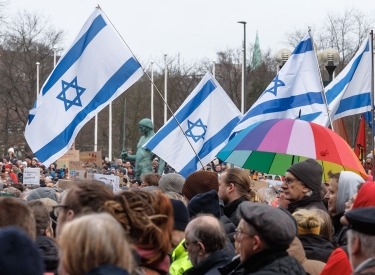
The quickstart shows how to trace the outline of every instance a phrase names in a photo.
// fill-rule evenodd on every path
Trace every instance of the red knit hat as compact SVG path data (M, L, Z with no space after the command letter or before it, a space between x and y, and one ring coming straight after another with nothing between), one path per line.
M5 168L12 169L12 165L11 164L7 164L5 167Z
M357 197L354 202L352 210L353 209L363 207L375 206L375 183L371 182L365 182L359 191L357 195Z
M216 173L205 171L198 171L189 175L186 179L184 184L182 188L182 194L189 200L191 200L195 195L205 193L211 190L216 190L214 191L218 192L219 186L218 181L218 177Z

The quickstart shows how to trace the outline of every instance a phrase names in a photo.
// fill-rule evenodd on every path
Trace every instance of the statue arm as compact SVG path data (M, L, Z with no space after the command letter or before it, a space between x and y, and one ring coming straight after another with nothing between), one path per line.
M136 160L136 155L128 155L127 152L121 152L121 157L123 161L130 160L132 161Z

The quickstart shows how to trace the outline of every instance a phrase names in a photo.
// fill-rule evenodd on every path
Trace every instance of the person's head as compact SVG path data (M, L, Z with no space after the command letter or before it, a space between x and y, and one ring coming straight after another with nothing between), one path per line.
M182 188L185 182L185 178L182 176L176 173L171 173L161 177L158 184L160 190L164 193L171 192L175 192L181 194L182 190Z
M185 231L185 241L184 246L188 253L191 262L193 266L195 266L202 261L214 253L222 249L226 246L227 240L226 234L223 226L217 218L210 215L200 215L191 221L190 221Z
M187 201L191 200L194 196L198 194L205 193L211 190L215 190L217 192L219 188L218 178L216 174L206 171L201 170L203 171L198 171L191 174L187 177L181 191L184 196L187 200Z
M284 189L285 197L288 200L292 202L300 200L307 196L311 196L313 192L318 192L321 184L322 176L323 171L321 165L313 159L308 159L305 161L299 162L294 164L290 167L287 170L284 181L281 187Z
M219 179L219 192L218 190L219 198L223 201L225 205L241 197L245 197L249 201L258 201L255 199L260 197L251 189L251 183L249 175L243 170L238 168L231 168L224 171L221 175Z
M28 164L29 166L31 164L32 158L31 156L27 155L26 154L25 160Z
M349 230L347 231L348 245L349 258L354 271L361 263L370 258L375 257L375 207L364 207L360 208L353 209L344 214L349 223Z
M23 230L18 227L14 226L9 226L0 230L0 260L1 274L17 274L28 275L43 274L44 271L43 262L39 252L37 248L33 242L27 234Z
M298 234L301 235L310 234L319 235L320 233L320 229L323 222L323 221L319 216L315 215L312 211L305 209L299 209L293 213L293 215L297 223L298 227Z
M191 199L188 203L187 207L189 212L190 219L191 219L198 215L202 213L206 214L210 214L219 219L221 215L220 211L220 207L218 194L216 191L212 190L205 193L199 194L198 194Z
M32 211L26 204L26 203L20 200L13 197L0 197L0 228L10 226L16 226L20 228L26 232L34 242L36 236L36 232L35 219Z
M334 231L334 229L332 225L332 221L331 218L327 212L323 210L319 209L310 209L309 211L313 213L313 215L319 217L322 221L319 234L322 236L326 237L327 239L331 241Z
M153 124L151 120L152 119L145 118L143 119L139 122L139 128L140 130L144 135L151 130L153 130L154 129Z
M112 191L108 189L104 183L95 180L93 181L80 181L76 183L68 190L66 194L62 197L61 204L54 207L56 213L57 219L57 226L56 230L57 236L60 234L63 227L65 223L74 219L78 215L89 213L101 212L102 207L106 201L114 199L114 195Z
M8 164L5 165L5 171L9 173L12 169L12 165L8 163Z
M235 238L235 244L237 252L239 253L241 262L243 262L250 257L268 248L278 248L286 251L290 244L293 240L297 232L295 222L292 217L283 210L271 206L266 204L247 202L242 202L237 209L237 214L241 219L236 231Z
M164 260L170 249L174 221L173 214L173 208L170 199L160 192L156 195L139 189L129 189L116 195L114 200L109 200L103 205L103 210L112 214L121 224L129 237L129 241L135 244L138 249L153 250L154 252L147 256L147 264L157 264Z
M328 191L325 197L328 201L328 210L331 216L341 213L345 211L345 204L351 196L352 197L357 191L357 186L365 181L361 177L353 172L347 171L342 171L341 173L337 173L333 174L334 173L329 172L330 181L329 184Z
M49 213L47 209L44 205L40 200L35 200L27 203L27 204L32 210L35 218L36 228L36 236L47 236L52 237L53 233L51 221Z
M215 172L219 173L222 172L222 168L220 164L219 163L215 165Z
M4 192L9 194L13 194L14 197L19 198L21 194L21 191L16 188L12 187L6 187L8 188L4 188L3 191Z
M8 156L12 157L13 159L15 156L14 151L14 147L13 149L12 147L8 149Z
M177 247L178 244L183 240L185 236L184 232L188 223L189 223L189 214L187 209L185 205L182 201L178 200L171 199L171 202L173 207L174 221L174 225L172 233L171 248L172 250Z
M290 202L290 201L285 198L285 194L284 189L280 188L277 191L277 196L275 197L279 199L278 203L278 207L280 208L287 209Z
M141 176L142 182L141 187L154 186L158 186L158 183L161 178L161 175L155 173L151 173L149 174L145 174Z
M65 225L58 240L61 249L60 262L60 267L70 275L77 275L86 274L94 268L105 265L112 265L125 269L130 273L132 272L133 262L133 257L131 251L130 246L125 237L124 230L114 217L107 213L101 213L82 216L72 221Z
M277 195L274 189L275 188L270 187L268 188L260 188L262 189L258 190L258 193L265 203L272 205L272 204L276 198Z

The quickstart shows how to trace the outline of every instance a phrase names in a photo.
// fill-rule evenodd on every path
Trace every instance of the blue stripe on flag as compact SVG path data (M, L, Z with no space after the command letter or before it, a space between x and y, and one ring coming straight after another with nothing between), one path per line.
M264 102L251 109L241 121L242 122L250 118L258 115L285 111L293 108L302 107L308 105L310 105L315 103L320 104L324 104L321 92L308 92L310 93L301 94L296 96L292 96L287 98L280 98Z
M303 54L309 51L312 51L313 49L312 42L311 38L308 39L300 42L294 50L292 54Z
M227 140L230 133L232 131L239 121L239 117L235 117L217 133L204 143L202 148L198 153L199 158L203 159L205 157L221 144ZM196 155L194 158L188 162L186 166L178 173L182 175L185 179L188 175L197 170L197 165L199 161Z
M320 111L318 112L312 113L310 114L302 115L298 118L301 120L308 121L310 122L317 118L318 116L322 114L322 112Z
M371 106L371 99L370 92L366 93L365 93L349 97L341 100L339 107L335 114L336 115L346 111L363 107L370 106Z
M210 80L209 80L195 96L178 112L175 116L179 123L181 123L187 119L199 106L216 88L215 84ZM152 138L145 147L151 151L167 136L175 129L178 125L175 119L172 119Z
M90 102L84 109L80 111L68 126L57 136L51 141L35 153L40 161L43 162L47 160L56 153L63 149L68 143L72 136L74 131L79 124L92 112L96 110L99 106L107 102L117 90L121 86L140 68L140 64L132 57L125 62L119 69L104 85L93 98Z
M352 66L348 72L343 79L342 78L339 82L326 92L326 96L328 104L330 104L344 89L351 81L355 73L363 55L363 53L361 53L356 59L353 63Z
M75 62L79 59L86 48L89 44L102 29L107 25L102 16L98 15L94 20L89 28L86 32L74 45L60 61L53 72L52 72L51 76L48 81L44 86L42 92L43 95L47 93L50 88L56 83Z

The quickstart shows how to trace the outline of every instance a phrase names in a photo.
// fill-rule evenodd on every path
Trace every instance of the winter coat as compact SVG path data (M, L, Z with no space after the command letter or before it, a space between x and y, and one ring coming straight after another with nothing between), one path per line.
M345 251L341 248L336 248L329 258L323 270L320 275L348 275L352 274L352 269L348 256Z
M59 264L59 251L58 247L50 237L44 236L36 236L36 238L35 243L40 253L43 260L46 272L56 272Z
M273 249L267 249L257 253L244 261L242 265L238 266L238 268L244 267L244 275L250 274L265 275L278 275L282 274L295 275L305 275L306 273L304 269L300 263L293 256L289 256L285 248L275 248Z
M234 256L234 251L227 247L214 253L209 256L205 259L186 271L184 274L187 275L220 275L218 268L222 267L230 263L232 259Z
M128 271L122 268L116 266L110 265L103 265L105 266L100 266L93 269L84 275L129 275Z
M170 265L169 272L172 275L182 275L184 272L192 267L191 261L188 258L188 252L187 252L182 244L186 241L185 240L184 238L180 243L173 251L171 257L172 264Z
M237 199L224 206L223 209L224 215L228 217L235 226L237 227L240 221L240 218L236 215L236 211L238 207L242 202L247 201L245 197L241 197Z
M236 255L229 264L223 267L219 268L218 269L221 275L239 275L243 274L243 268L237 268L241 263L240 259L240 255Z
M235 241L234 238L236 227L225 215L224 215L220 217L220 221L224 228L226 233L227 237L232 244L234 244Z
M346 233L348 229L348 227L341 224L340 220L342 216L343 216L345 212L342 212L332 217L331 218L332 224L334 228L334 234L332 237L332 242L335 246L339 247L347 245L347 240Z
M288 205L288 211L292 214L299 209L314 209L314 208L323 210L327 212L327 210L321 200L321 196L319 192L313 192L312 196L307 196L298 201L292 202Z
M331 255L335 248L331 242L326 238L320 235L312 234L304 234L298 236L302 244L306 254L307 259L321 261L325 263L327 262L330 255Z
M295 257L297 260L303 267L306 272L307 273L311 275L319 275L323 269L325 265L323 262L314 260L310 260L306 258L306 254L303 248L301 241L296 237L290 245L288 250L287 251L289 255Z
M354 272L353 275L371 275L375 274L375 258L373 258L366 260L366 262L362 265L358 266Z

